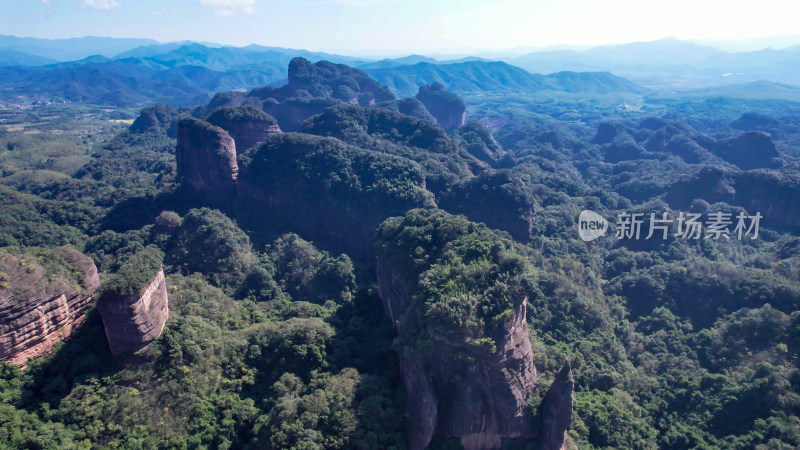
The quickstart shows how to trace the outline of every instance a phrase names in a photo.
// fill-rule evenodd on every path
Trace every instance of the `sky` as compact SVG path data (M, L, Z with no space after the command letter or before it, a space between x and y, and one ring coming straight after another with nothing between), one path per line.
M384 54L485 52L517 48L545 48L555 46L588 46L653 40L670 37L688 40L736 40L782 35L800 35L800 3L796 0L387 0L0 0L0 34L45 38L60 38L88 36L145 37L164 42L186 40L242 46L256 44L361 55Z

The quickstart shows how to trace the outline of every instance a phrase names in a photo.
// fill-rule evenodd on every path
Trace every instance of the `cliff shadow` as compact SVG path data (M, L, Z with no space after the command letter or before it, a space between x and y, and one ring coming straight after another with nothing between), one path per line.
M110 209L99 226L101 231L107 230L122 232L139 229L146 225L153 223L154 219L163 211L167 210L174 211L183 217L190 209L208 206L214 207L204 196L190 189L179 187L171 191L161 192L157 194L130 198L120 202Z
M23 387L22 402L29 411L38 410L39 403L46 402L55 408L65 396L69 394L75 385L79 384L90 378L101 378L114 375L121 369L122 360L112 358L107 342L102 322L99 313L93 308L86 315L84 322L64 341L56 346L52 353L29 362L26 371L32 371L32 379Z

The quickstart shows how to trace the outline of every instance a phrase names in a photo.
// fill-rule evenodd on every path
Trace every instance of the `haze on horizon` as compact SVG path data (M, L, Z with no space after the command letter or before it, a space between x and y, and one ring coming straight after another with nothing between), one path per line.
M150 38L163 42L189 40L240 46L255 44L351 54L357 56L421 53L472 53L499 51L517 48L541 48L559 46L590 46L662 39L666 37L702 41L717 40L730 41L733 49L744 40L781 36L785 38L757 41L777 47L800 43L800 26L796 20L800 15L800 3L788 0L763 0L759 3L718 0L676 0L668 1L618 0L443 0L435 2L423 0L30 0L0 0L0 29L2 33L24 37L57 38L96 36Z

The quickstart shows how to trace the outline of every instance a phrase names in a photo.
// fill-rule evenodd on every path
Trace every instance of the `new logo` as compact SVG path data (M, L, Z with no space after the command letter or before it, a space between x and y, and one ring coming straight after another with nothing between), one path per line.
M582 210L578 219L578 231L581 239L587 242L594 240L604 235L608 228L608 221L598 214L590 210Z

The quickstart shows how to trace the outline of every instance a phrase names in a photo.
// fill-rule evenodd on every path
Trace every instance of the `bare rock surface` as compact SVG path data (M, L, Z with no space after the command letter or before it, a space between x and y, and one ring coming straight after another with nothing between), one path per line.
M71 247L61 247L51 251L43 251L38 257L43 259L50 258L59 261L61 270L46 267L50 261L45 262L32 255L15 255L0 251L0 360L22 366L30 359L49 353L55 344L66 339L83 320L92 302L92 295L99 285L97 270L92 260Z
M103 322L110 349L114 356L137 351L145 347L161 334L169 314L167 290L163 270L159 270L155 277L139 295L108 295L101 299L98 306Z

